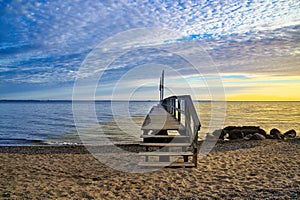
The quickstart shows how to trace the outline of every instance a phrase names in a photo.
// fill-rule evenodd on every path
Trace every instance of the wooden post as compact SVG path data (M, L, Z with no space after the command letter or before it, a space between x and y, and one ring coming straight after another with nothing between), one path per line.
M198 153L198 143L196 143L197 147L195 149L194 147L193 157L193 161L195 165L195 167L197 167L197 163Z
M159 156L159 162L169 162L170 161L170 157L168 156ZM160 151L163 152L169 152L169 148L167 147L162 148Z
M149 161L149 157L147 156L145 156L145 162L148 162ZM149 147L147 145L146 150L146 152L149 152Z
M176 102L175 97L172 101L173 113L173 115L176 119Z
M190 124L191 126L191 121L190 121L191 119L189 107L189 105L190 107L189 102L185 101L185 124L186 131L188 132L187 134L190 138L191 136L191 129Z
M181 122L181 106L179 98L178 101L178 121Z

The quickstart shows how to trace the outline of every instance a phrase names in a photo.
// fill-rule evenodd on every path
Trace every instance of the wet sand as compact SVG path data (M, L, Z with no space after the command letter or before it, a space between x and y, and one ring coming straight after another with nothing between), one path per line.
M157 171L144 173L126 173L112 169L101 163L83 147L66 146L56 147L0 147L0 199L262 199L266 198L275 199L300 199L300 140L296 139L292 141L279 141L273 140L218 143L212 152L208 156L198 158L198 168L165 168ZM137 145L127 145L124 149L135 151Z

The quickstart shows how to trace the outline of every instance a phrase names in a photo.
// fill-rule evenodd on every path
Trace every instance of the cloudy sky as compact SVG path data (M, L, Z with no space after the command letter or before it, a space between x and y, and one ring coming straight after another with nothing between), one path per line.
M166 72L166 95L192 93L199 99L256 100L300 100L300 0L256 1L252 0L242 1L118 1L74 0L70 1L0 0L0 99L70 99L74 98L83 99L157 99L159 78L162 68Z

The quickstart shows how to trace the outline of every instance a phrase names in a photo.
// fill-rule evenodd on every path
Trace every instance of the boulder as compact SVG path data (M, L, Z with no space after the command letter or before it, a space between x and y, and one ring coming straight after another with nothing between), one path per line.
M272 135L267 134L265 137L267 138L265 139L277 139Z
M293 129L292 129L288 131L283 134L284 138L295 138L296 136L296 131Z
M255 133L255 135L254 133L251 139L254 140L265 140L266 139L264 135L263 137L263 135L259 133Z
M212 135L218 138L223 139L224 139L224 136L220 135L222 134L222 129L218 129L214 131L213 131Z
M275 139L282 140L284 137L278 129L274 128L270 131L270 135L274 137Z
M244 139L244 140L248 141L249 139L250 141L253 136L252 134L249 134L245 136Z
M225 138L228 133L228 131L223 129L221 129L221 132L219 138L221 139L225 139ZM216 130L214 131L218 131L220 130ZM213 132L213 134L214 134L214 133Z
M228 134L229 134L229 138L230 140L237 139L243 139L244 137L244 133L239 129L235 129L231 130Z
M265 131L258 126L226 126L222 131L221 136L223 136L227 134L228 132L229 136L229 139L242 139L246 136L250 134L254 135L252 134L258 133L266 137L267 135Z
M259 134L264 136L265 137L268 135L265 130L264 130L260 128L259 127L258 132Z

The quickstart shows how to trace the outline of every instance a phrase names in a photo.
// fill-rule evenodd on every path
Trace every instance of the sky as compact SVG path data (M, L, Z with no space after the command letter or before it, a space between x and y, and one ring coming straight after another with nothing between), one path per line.
M300 0L253 1L255 0L239 1L118 1L74 0L70 1L0 0L0 99L72 99L155 100L159 99L158 88L159 80L162 70L165 70L165 85L166 95L192 94L194 99L205 100L264 100L300 100Z

